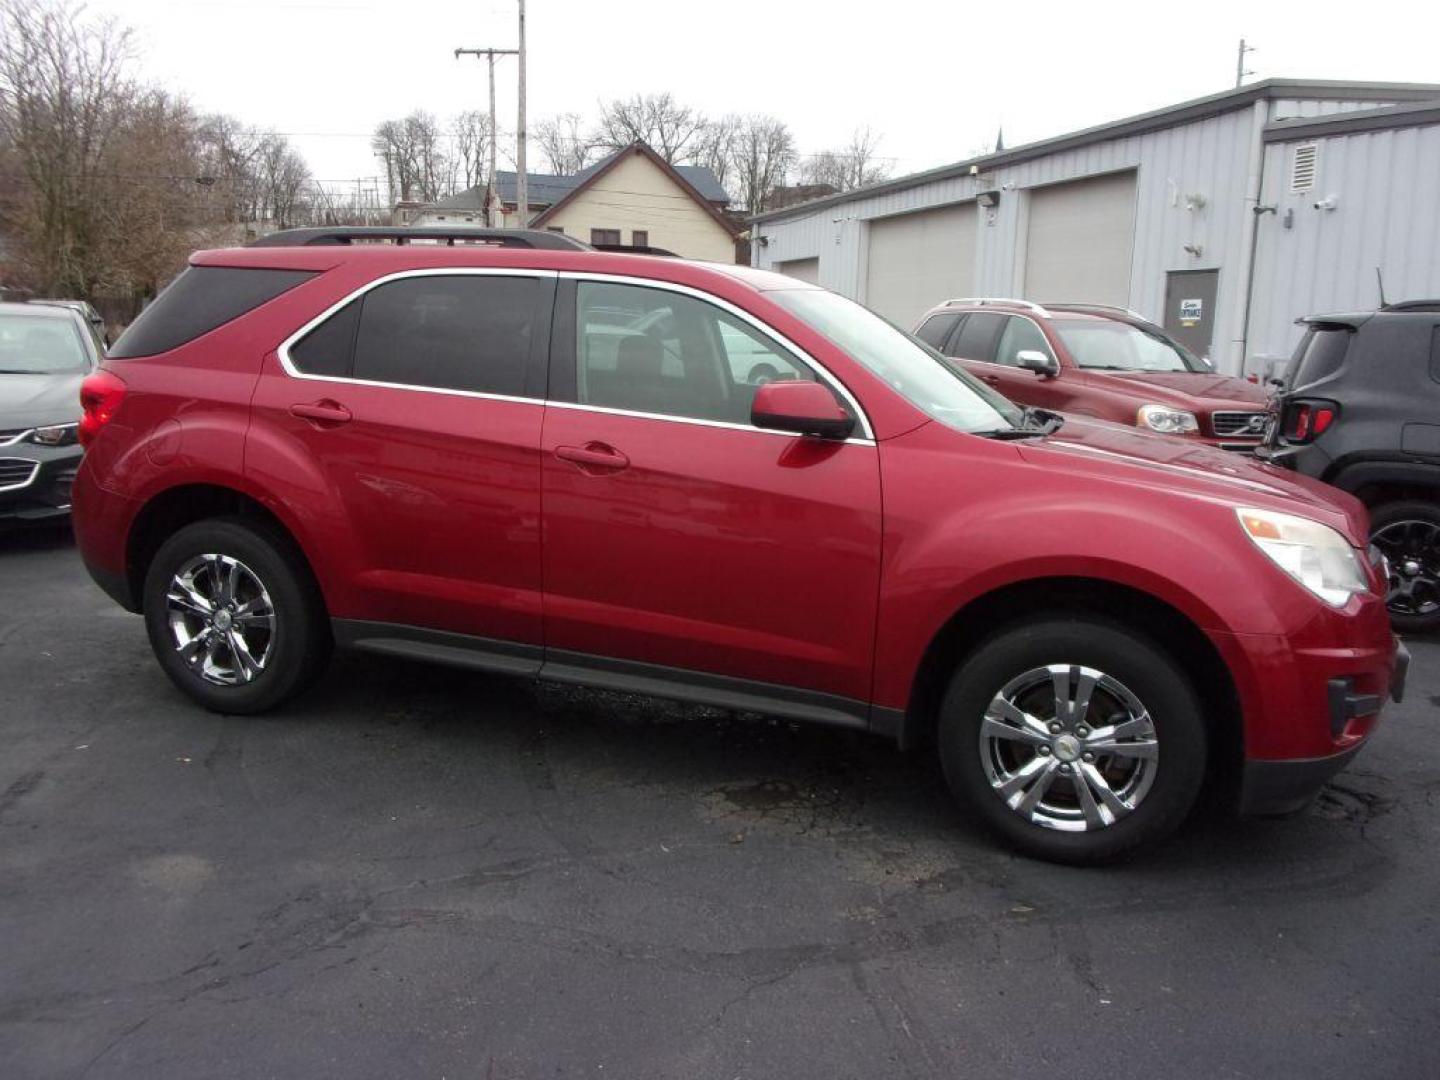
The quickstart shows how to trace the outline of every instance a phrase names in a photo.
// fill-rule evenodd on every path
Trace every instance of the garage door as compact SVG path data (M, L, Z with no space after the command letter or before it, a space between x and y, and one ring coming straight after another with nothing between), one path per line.
M925 311L946 299L969 295L973 290L976 234L976 216L974 204L959 205L870 221L869 228L866 305L908 331Z
M777 264L776 269L780 272L812 284L819 284L819 258L814 258L785 261Z
M1128 303L1135 214L1135 173L1127 172L1032 190L1030 197L1025 283L1025 297L1043 302L1078 301L1124 305Z

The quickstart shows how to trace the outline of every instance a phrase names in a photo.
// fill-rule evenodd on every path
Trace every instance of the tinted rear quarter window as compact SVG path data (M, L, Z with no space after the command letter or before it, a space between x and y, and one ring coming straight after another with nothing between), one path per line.
M349 376L355 339L361 308L361 301L356 299L323 322L290 348L289 357L293 366L303 374L339 377Z
M553 282L544 278L479 275L409 277L379 286L364 295L355 342L352 376L357 379L423 387L524 397L533 348L548 329L548 301Z
M1315 326L1309 331L1298 346L1293 362L1288 383L1291 389L1313 384L1337 372L1344 363L1353 334L1351 328L1332 326Z
M180 274L140 315L126 330L110 351L109 357L119 359L154 355L174 349L239 317L314 276L311 271L205 266L192 266Z
M916 336L933 348L940 350L949 334L961 317L959 313L942 313L931 316L916 332Z

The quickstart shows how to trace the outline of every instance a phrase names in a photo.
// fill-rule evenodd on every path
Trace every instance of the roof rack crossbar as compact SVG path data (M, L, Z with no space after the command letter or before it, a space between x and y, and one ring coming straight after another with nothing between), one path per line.
M978 306L995 305L1016 306L1029 310L1042 317L1049 317L1049 313L1046 308L1037 303L1021 299L1000 297L972 297L968 298L955 298L945 301L945 306L974 305Z
M388 242L399 245L420 241L426 241L453 246L458 242L479 243L513 248L581 251L590 250L589 246L578 240L560 233L529 229L497 229L477 227L435 227L342 226L289 229L278 231L250 242L247 247L297 247L347 245L358 243Z
M1408 311L1423 312L1431 312L1440 310L1440 299L1414 299L1416 300L1397 301L1384 305L1380 310L1392 312L1404 312Z

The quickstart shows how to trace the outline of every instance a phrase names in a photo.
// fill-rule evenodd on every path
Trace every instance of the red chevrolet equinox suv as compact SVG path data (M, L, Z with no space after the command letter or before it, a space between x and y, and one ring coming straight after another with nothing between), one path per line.
M906 746L934 744L954 794L1026 853L1073 863L1106 860L1171 833L1212 781L1254 813L1297 809L1362 746L1403 679L1405 655L1387 625L1381 559L1367 556L1365 512L1355 499L1300 476L1181 440L1018 407L855 303L788 277L741 267L596 251L554 233L306 230L279 234L243 249L202 252L129 329L82 390L84 458L74 492L74 530L89 573L122 606L141 614L159 663L178 687L207 708L240 715L279 706L316 678L333 646L650 694L873 732Z

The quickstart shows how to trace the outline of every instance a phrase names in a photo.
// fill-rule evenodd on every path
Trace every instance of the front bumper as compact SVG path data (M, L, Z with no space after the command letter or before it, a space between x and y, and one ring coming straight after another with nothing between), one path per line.
M1313 800L1325 783L1348 765L1363 747L1369 734L1367 729L1366 735L1353 739L1339 752L1318 757L1284 760L1246 759L1242 772L1239 808L1242 815L1269 815L1290 813L1301 809ZM1370 718L1370 728L1382 705L1378 696L1336 691L1336 684L1343 680L1331 680L1329 700L1331 731L1337 733L1346 730L1352 721ZM1398 703L1403 698L1410 659L1409 650L1397 640L1388 687L1389 696Z
M70 512L73 485L84 449L79 446L48 447L27 443L17 443L0 448L0 522L26 523L62 518Z

